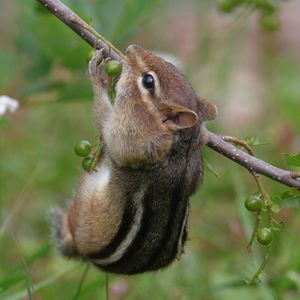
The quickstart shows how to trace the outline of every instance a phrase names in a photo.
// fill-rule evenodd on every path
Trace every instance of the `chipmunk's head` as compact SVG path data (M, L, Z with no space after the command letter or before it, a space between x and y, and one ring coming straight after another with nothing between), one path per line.
M131 45L127 48L126 59L123 65L123 71L119 82L117 90L123 94L121 99L133 99L142 101L147 106L150 111L156 110L161 117L163 122L172 129L180 129L192 127L198 123L206 120L210 120L215 118L217 114L216 107L208 101L200 100L193 90L188 82L176 68L175 66L150 52L136 45Z

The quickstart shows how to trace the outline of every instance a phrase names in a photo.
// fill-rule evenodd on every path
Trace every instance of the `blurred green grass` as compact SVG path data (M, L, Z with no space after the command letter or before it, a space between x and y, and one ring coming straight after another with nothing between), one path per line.
M85 58L88 47L55 19L37 9L34 2L5 0L2 5L12 14L3 18L4 10L0 11L0 22L8 31L0 31L0 80L1 94L7 94L21 100L23 105L17 113L0 119L0 260L0 298L5 300L34 298L41 299L74 299L85 265L61 258L53 246L49 226L49 210L56 206L66 207L76 183L81 161L73 154L73 144L84 137L95 141L95 123L93 119L91 90L85 74L86 65ZM242 20L218 15L215 3L208 1L190 1L184 5L181 1L153 2L144 5L137 1L77 1L69 2L75 10L84 16L93 16L97 30L110 38L123 49L130 43L134 42L151 49L172 52L185 64L185 73L201 96L207 97L216 102L220 112L219 120L207 125L216 132L242 136L255 134L264 145L254 147L257 155L281 167L286 167L281 157L282 152L292 153L299 149L300 107L300 85L299 58L280 46L278 33L266 34L256 26L254 16L250 14ZM246 171L208 149L204 149L204 156L220 175L219 180L206 170L204 183L191 201L190 233L185 255L166 270L132 277L109 275L111 299L202 299L207 300L248 299L263 300L274 299L295 300L300 298L300 244L299 235L300 221L298 209L283 209L277 219L285 221L285 229L276 235L271 258L260 284L248 286L243 282L254 273L263 257L264 249L255 246L251 255L246 252L247 241L253 227L253 218L243 207L244 199L257 189ZM92 267L87 274L78 299L105 299L105 275ZM282 193L286 188L268 180L264 180L270 194ZM255 89L244 86L240 78L246 77L246 83L254 79L247 73L249 67L256 82ZM245 105L253 107L254 117L240 110ZM254 49L249 53L245 50L252 41ZM228 106L233 108L228 116L225 112ZM241 102L245 94L253 96Z

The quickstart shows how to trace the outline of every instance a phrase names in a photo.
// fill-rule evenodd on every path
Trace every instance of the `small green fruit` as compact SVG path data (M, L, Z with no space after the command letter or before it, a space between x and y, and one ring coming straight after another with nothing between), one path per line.
M118 61L114 60L109 60L105 66L105 72L110 76L117 76L121 74L122 70L122 66Z
M74 150L77 155L81 157L85 157L89 155L91 151L91 145L88 141L84 140L81 140L80 142L75 145Z
M82 166L84 170L88 171L88 172L92 170L92 169L94 158L90 156L88 156L84 158L82 162Z
M264 29L268 31L276 31L279 27L279 20L277 15L275 14L266 14L261 17L261 24Z
M219 4L219 8L222 12L229 13L231 12L241 4L241 1L239 0L224 0Z
M95 51L93 49L89 51L86 55L86 61L89 62L92 58L94 54Z
M261 210L262 206L262 202L259 196L252 196L246 199L244 204L247 210L253 212L259 212Z
M266 227L262 228L260 228L257 233L257 239L260 244L266 246L270 244L272 242L273 238L273 234L271 229Z
M255 7L263 12L268 13L274 13L276 9L274 5L274 3L273 5L270 1L262 0L254 0L254 3Z

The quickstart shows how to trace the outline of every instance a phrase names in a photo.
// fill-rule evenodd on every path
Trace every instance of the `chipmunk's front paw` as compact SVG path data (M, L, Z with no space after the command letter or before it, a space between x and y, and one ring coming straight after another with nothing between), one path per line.
M89 63L88 73L90 80L91 81L93 85L100 85L100 84L104 87L107 83L107 76L104 71L103 73L104 66L107 60L108 59L104 60L103 55L103 49L99 49L101 50L96 50L94 54Z

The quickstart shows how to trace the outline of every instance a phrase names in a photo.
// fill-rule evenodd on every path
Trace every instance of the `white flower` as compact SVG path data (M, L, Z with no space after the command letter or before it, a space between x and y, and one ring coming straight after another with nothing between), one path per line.
M19 107L20 105L18 101L5 95L1 95L3 96L0 96L0 117L7 113L8 112L14 113Z

